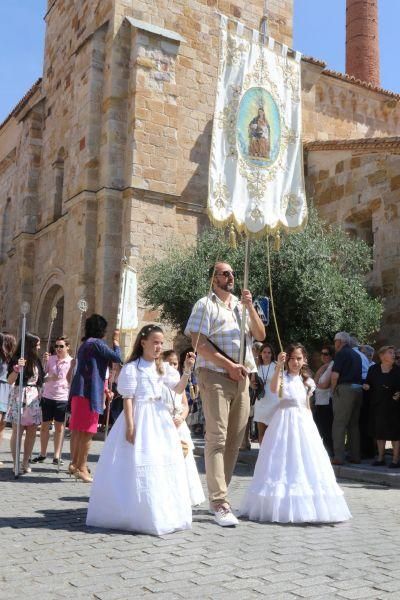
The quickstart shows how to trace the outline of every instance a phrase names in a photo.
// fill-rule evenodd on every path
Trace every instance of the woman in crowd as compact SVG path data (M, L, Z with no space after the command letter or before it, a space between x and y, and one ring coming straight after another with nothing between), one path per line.
M258 364L257 371L263 386L263 394L255 400L254 409L254 420L257 424L258 438L261 445L265 432L279 403L278 395L271 392L270 384L276 368L275 355L273 348L269 343L263 343L259 351L258 358Z
M38 354L40 347L40 338L28 332L25 337L25 355L21 358L21 340L14 354L8 365L8 383L13 386L10 395L6 420L12 422L11 449L14 465L16 461L16 450L19 388L19 372L23 366L23 392L21 416L21 427L20 436L25 429L25 436L22 465L22 473L31 473L29 462L35 442L37 426L41 424L40 393L44 378L44 370Z
M335 476L328 456L323 445L309 408L308 396L315 384L303 371L307 361L307 355L304 347L300 344L291 344L285 352L278 354L277 365L271 384L272 393L278 393L281 383L283 365L287 367L283 377L283 395L263 439L253 477L242 504L242 514L255 521L290 522L298 523L307 522L335 522L348 520L351 516L342 492L336 482Z
M176 393L167 386L163 386L163 396L166 402L181 441L185 462L187 479L192 506L196 506L204 502L205 498L197 468L193 452L194 446L186 420L189 412L189 406L185 390L182 394ZM170 366L179 371L181 376L184 374L184 368L180 372L178 356L172 349L164 352L162 356L164 362L168 363Z
M370 419L370 434L376 440L378 448L378 458L374 461L373 466L385 466L385 447L387 439L392 442L393 450L393 458L389 468L400 468L400 367L394 364L395 358L395 350L393 346L383 346L378 351L379 363L370 367L364 388L369 393Z
M122 369L118 381L118 389L124 399L124 412L117 420L104 446L97 466L88 509L87 525L161 535L177 530L190 529L192 519L191 506L181 443L166 403L162 401L163 388L164 384L178 394L182 394L188 381L195 357L193 353L188 354L185 361L183 374L180 378L178 371L160 360L163 342L163 330L156 325L146 325L140 330L133 347L132 354Z
M10 386L7 381L8 375L8 364L12 357L15 350L16 342L15 337L6 333L0 333L0 445L1 443L6 422L5 418L7 411L10 392ZM0 466L4 466L2 462L0 462Z
M103 413L105 398L104 394L107 369L110 361L121 363L121 355L119 345L119 331L115 331L113 337L113 351L103 340L106 333L107 323L106 319L98 314L94 314L85 321L85 335L77 355L77 367L72 382L70 391L71 405L71 415L69 427L71 431L71 463L69 467L69 473L87 484L93 481L87 466L87 460L93 435L97 432L99 415Z
M323 365L317 371L314 378L316 384L315 395L315 420L317 427L326 449L329 455L333 456L332 424L333 418L331 380L331 376L333 364L334 349L330 346L323 346L320 354Z
M36 463L41 463L46 460L49 437L49 427L53 420L55 425L54 446L53 465L59 465L61 460L60 455L69 390L68 375L71 368L72 357L69 354L69 342L67 336L61 336L56 339L55 344L55 355L44 354L44 362L45 376L41 402L42 420L40 435L40 454L31 462Z

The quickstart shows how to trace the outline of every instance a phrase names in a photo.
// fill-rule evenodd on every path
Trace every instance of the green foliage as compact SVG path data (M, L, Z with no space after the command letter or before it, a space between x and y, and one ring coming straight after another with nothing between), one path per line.
M364 342L373 341L374 334L379 328L383 309L381 300L370 296L366 289L364 280L371 267L371 251L363 241L351 239L337 227L328 226L318 216L315 210L310 207L308 224L303 232L285 236L280 251L274 251L271 238L270 251L272 286L279 330L283 342L300 341L312 349L322 341L331 339L338 330L347 330ZM208 292L209 282L209 269L217 259L229 262L237 274L236 283L238 294L243 278L244 254L244 241L240 240L236 251L230 248L223 231L209 227L199 236L196 247L173 247L164 259L147 263L143 277L142 294L147 304L154 309L161 308L161 318L180 330L184 329L194 303ZM251 241L249 288L254 295L270 295L267 264L266 238ZM268 340L276 337L271 314L271 324L268 334Z

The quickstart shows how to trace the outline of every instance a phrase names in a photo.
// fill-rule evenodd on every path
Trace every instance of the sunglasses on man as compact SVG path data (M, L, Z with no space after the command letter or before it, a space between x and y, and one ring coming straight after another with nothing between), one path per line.
M231 276L234 277L235 277L235 272L233 271L226 270L221 272L216 273L217 276L223 276L227 278Z

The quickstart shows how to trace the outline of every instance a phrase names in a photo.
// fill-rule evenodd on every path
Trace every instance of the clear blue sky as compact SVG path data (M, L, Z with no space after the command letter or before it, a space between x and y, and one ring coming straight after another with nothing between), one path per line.
M19 100L42 73L44 37L44 23L43 18L46 8L46 0L0 0L0 38L1 42L0 63L0 79L1 83L0 102L0 122L5 118ZM294 0L295 10L294 33L294 47L304 53L323 60L328 63L329 68L340 71L344 71L345 53L345 0ZM400 18L400 0L380 0L381 86L400 93L400 70L398 66L396 43Z

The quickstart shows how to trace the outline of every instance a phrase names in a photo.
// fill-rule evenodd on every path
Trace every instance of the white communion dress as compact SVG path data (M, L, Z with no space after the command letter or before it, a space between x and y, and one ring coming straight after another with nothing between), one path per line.
M163 384L173 388L179 381L179 373L168 365L164 365L164 376L158 373L154 362L147 362L141 358L125 365L122 369L117 382L118 391L124 398L134 398L133 410L135 431L134 445L126 440L126 423L123 411L117 419L106 441L96 468L89 504L86 525L159 535L179 530L191 529L192 515L184 458L180 439L167 406L162 399Z
M345 521L351 518L343 493L338 485L327 453L324 447L311 413L307 406L307 392L301 376L285 374L283 384L283 397L276 410L263 439L253 477L241 505L241 514L254 521L267 522L295 523L314 522L328 523Z
M177 429L180 440L186 442L188 450L185 460L186 471L188 487L192 506L196 506L204 502L205 498L202 486L198 472L193 452L194 447L189 428L185 420ZM184 408L182 400L182 394L177 394L164 385L163 394L166 403L172 416L179 415L183 412Z

